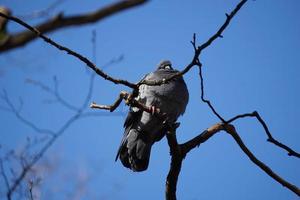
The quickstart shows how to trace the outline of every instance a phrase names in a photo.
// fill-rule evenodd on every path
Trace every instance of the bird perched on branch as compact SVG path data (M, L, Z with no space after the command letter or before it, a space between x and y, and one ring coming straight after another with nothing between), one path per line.
M124 124L125 131L116 157L116 161L119 158L124 166L134 171L145 171L148 167L150 155L152 145L156 142L160 140L165 136L167 129L167 124L171 124L175 123L178 117L184 113L188 102L189 96L187 88L182 76L178 76L170 81L160 85L152 86L144 84L140 85L138 89L138 94L135 99L139 102L150 108L154 112L150 113L134 107L130 107L130 110ZM179 71L173 69L171 62L166 60L159 63L158 68L153 72L146 75L141 81L157 81L166 79L178 72ZM164 119L156 114L155 113L158 109L165 115Z

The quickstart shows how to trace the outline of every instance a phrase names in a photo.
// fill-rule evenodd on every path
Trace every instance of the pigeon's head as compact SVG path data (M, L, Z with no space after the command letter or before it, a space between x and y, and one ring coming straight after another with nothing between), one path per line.
M168 60L165 60L161 61L158 65L158 70L173 70L172 65L172 63Z

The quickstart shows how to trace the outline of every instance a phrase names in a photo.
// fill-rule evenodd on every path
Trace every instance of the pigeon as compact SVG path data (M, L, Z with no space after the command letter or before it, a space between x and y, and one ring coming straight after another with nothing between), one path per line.
M140 172L145 170L148 168L152 144L159 141L166 135L167 129L166 122L166 118L169 125L176 123L178 117L184 113L188 102L189 96L188 89L182 76L178 76L170 81L161 85L151 86L145 84L141 84L138 89L138 93L135 99L140 103L150 108L154 111L158 109L165 115L164 119L153 112L154 113L149 113L138 108L134 107L130 107L127 117L124 124L125 131L116 157L116 161L119 158L124 166L136 172ZM157 81L166 79L179 71L173 69L170 61L164 60L158 64L158 68L153 72L146 75L142 80L151 81Z

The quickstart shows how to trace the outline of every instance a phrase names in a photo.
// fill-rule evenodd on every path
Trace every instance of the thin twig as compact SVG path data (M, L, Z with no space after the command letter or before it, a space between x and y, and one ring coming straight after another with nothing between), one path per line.
M135 107L140 109L146 112L157 115L157 116L163 118L161 119L165 119L166 114L165 113L161 113L161 111L159 108L155 108L155 110L152 109L154 109L153 107L149 107L141 103L134 98L133 95L125 91L121 91L118 97L112 105L101 105L94 102L93 101L90 105L91 108L96 109L108 110L111 112L112 112L119 106L123 99L125 100L125 104L131 107Z
M64 16L63 13L59 13L54 17L43 22L35 27L36 29L45 34L46 33L52 32L62 28L73 26L78 26L96 22L125 10L141 5L147 2L147 0L121 0L95 10L94 11L72 16ZM15 34L9 34L8 40L2 45L0 45L0 52L7 51L24 45L32 41L38 36L30 31L25 30Z
M23 117L10 100L8 96L6 91L4 89L3 91L3 96L1 96L4 101L6 102L9 107L9 111L15 114L16 117L23 123L31 128L38 133L50 135L54 135L54 132L48 129L46 129L40 128L33 123Z
M253 111L255 112L249 113L238 115L232 118L225 123L231 123L238 119L244 118L247 117L255 117L258 121L263 127L266 134L268 138L267 141L274 144L275 145L287 151L289 156L293 156L299 158L300 158L300 153L297 152L292 149L286 145L280 142L274 138L269 130L268 126L262 118L257 111Z
M40 88L44 91L54 96L57 102L58 102L62 105L70 110L77 112L78 110L78 108L65 100L60 94L58 88L58 83L57 79L54 75L53 79L54 83L54 89L52 89L43 83L39 81L31 79L26 79L26 83L30 84L34 86L36 86Z
M34 185L33 181L29 181L29 190L30 200L34 200L33 193L33 189Z
M3 160L1 158L0 161L0 165L1 175L3 178L6 188L9 189L10 187L10 186L7 175L6 175L3 164Z
M87 107L84 108L78 108L76 113L65 122L57 132L51 131L51 137L35 156L34 154L32 159L23 164L22 165L22 170L20 174L15 178L13 182L10 186L8 190L6 195L8 200L11 200L12 196L33 166L42 158L47 151L60 136L71 126L74 122L82 117L93 116L98 116L96 115L89 115L88 113L84 113L84 111ZM20 120L30 126L33 130L38 131L42 131L46 132L42 129L40 129L35 125L24 118L20 116L20 114L16 112L16 110L14 106L9 99L6 92L4 91L3 97L12 110L14 111L19 120ZM93 80L94 82L93 74L91 74L91 80L89 86L89 91L84 102L84 105L90 100L93 87Z
M233 126L231 126L225 125L225 129L234 139L242 150L249 158L252 162L260 168L267 174L283 186L287 188L291 191L295 193L296 195L300 196L300 189L296 186L290 183L281 177L271 170L272 169L256 158L252 152L247 148Z
M199 74L201 86L201 100L209 106L209 107L216 116L224 123L226 123L225 119L220 115L212 105L210 101L204 98L204 82L202 72L202 65L198 65L199 67Z
M43 34L37 29L31 26L25 22L13 16L9 16L4 14L0 12L0 16L4 17L17 23L25 27L36 34L37 36L41 38L47 43L53 46L59 50L67 52L68 54L73 56L83 62L97 74L106 80L108 80L116 84L121 84L134 89L137 88L137 85L126 80L118 79L116 79L112 77L105 73L92 62L87 58L80 54L64 46L57 43L48 37Z
M22 18L24 20L29 20L41 17L46 17L50 15L50 12L60 5L65 0L57 0L55 1L49 5L49 6L42 10L38 10L28 14L20 15L16 16L19 18Z
M222 34L227 27L230 23L233 18L248 0L242 0L234 9L230 14L226 14L226 19L222 26L217 30L217 32L204 43L196 48L195 39L195 35L194 33L192 44L194 48L195 51L194 56L191 62L181 71L165 79L157 81L154 81L144 80L138 83L138 85L144 84L151 85L159 85L167 83L177 77L182 76L189 71L193 67L198 65L199 57L202 51L212 44L217 38L223 38Z
M95 75L94 73L90 75L90 82L88 92L84 101L80 109L81 109L81 110L86 108L88 105L91 99L94 87L94 83Z
M90 108L97 109L110 110L108 111L112 112L119 106L122 101L122 100L127 98L127 95L130 95L126 92L122 91L119 95L115 102L111 105L100 105L94 102L91 103Z

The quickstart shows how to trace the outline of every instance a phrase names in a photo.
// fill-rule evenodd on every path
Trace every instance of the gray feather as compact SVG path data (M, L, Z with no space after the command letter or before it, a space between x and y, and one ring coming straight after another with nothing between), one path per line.
M150 157L151 148L153 143L158 141L164 137L165 133L165 126L162 120L155 115L142 111L136 108L131 108L127 118L124 124L125 130L124 134L117 156L119 156L124 166L136 171L142 171L147 169ZM162 113L166 113L170 123L175 123L179 116L185 112L189 97L188 91L185 83L182 77L178 77L167 83L157 86L141 85L138 89L138 95L135 100L149 107L154 106L160 109ZM157 81L168 78L179 71L173 69L170 61L162 61L155 72L150 73L144 77L144 80Z

